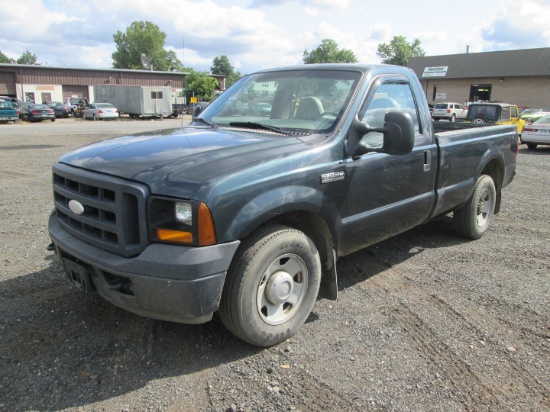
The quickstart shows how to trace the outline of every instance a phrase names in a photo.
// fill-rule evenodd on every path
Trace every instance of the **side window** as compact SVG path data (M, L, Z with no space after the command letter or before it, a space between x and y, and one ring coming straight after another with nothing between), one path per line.
M501 121L506 121L504 122L510 121L510 117L511 111L510 113L510 108L506 107L502 107L501 116Z
M389 81L381 84L377 87L369 101L367 101L366 109L362 109L359 115L361 122L366 124L372 128L383 127L385 114L391 111L400 111L407 112L411 115L414 124L415 132L419 134L419 127L418 112L409 83L404 81ZM370 132L364 136L363 140L371 147L382 147L383 141L383 134L375 132Z

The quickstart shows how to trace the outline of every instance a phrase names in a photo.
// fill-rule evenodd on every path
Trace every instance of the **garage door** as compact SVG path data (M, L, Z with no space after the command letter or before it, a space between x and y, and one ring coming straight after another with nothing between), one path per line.
M13 73L0 72L0 95L10 95L15 96L16 94L15 81L15 74Z
M83 98L89 98L88 93L88 86L68 85L62 85L63 98L64 100L68 98L74 97Z

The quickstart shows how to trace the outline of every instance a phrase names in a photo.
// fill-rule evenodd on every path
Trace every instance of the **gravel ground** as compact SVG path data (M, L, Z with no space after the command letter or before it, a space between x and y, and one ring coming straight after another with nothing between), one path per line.
M307 323L294 338L269 349L254 348L228 334L218 319L196 327L141 318L115 307L93 295L84 295L71 286L48 250L47 219L52 206L50 165L62 154L75 147L123 133L180 125L179 119L156 122L85 122L72 120L45 124L0 125L0 411L442 411L550 411L550 261L548 208L550 204L550 147L531 152L521 145L516 180L504 191L502 209L485 237L475 242L456 238L447 220L435 221L339 260L339 295L338 301L318 300Z

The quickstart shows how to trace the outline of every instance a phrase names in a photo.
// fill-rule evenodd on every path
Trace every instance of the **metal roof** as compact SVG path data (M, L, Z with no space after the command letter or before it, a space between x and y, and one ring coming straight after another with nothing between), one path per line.
M442 79L494 77L550 76L550 48L532 49L471 53L411 58L407 66L415 72L420 79L429 77L423 75L425 68L432 67L447 67L445 76L437 76Z

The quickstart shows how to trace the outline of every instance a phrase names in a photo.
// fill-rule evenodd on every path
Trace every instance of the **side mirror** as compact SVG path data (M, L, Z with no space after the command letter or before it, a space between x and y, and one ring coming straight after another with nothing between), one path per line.
M380 128L370 128L366 125L362 123L356 118L352 124L348 138L348 146L352 157L357 157L369 152L379 152L386 153L390 155L402 155L410 153L414 146L415 134L413 121L410 113L396 111L386 113L384 120L384 126ZM377 132L383 134L383 148L373 148L369 146L362 141L363 136L369 132Z

